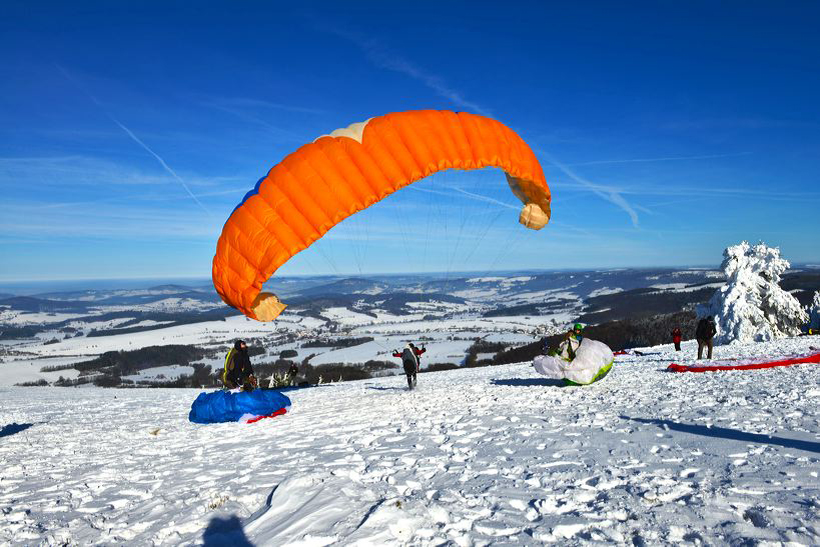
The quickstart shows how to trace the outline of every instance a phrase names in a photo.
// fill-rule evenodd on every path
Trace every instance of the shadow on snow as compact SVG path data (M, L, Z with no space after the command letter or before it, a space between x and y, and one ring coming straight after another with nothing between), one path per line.
M509 379L495 379L490 382L494 385L529 387L534 386L565 387L565 382L559 379L541 378L513 378Z
M240 520L235 514L227 517L215 517L211 520L203 534L202 540L205 547L253 547L253 545L249 540L245 534Z
M12 423L2 427L0 430L0 438L13 435L23 431L36 424L31 423L26 423L22 424Z
M788 448L810 452L820 453L820 442L807 441L745 432L734 429L718 427L709 427L701 425L683 424L668 420L636 418L621 415L621 418L647 424L653 424L660 427L691 434L733 440L750 443L776 445Z

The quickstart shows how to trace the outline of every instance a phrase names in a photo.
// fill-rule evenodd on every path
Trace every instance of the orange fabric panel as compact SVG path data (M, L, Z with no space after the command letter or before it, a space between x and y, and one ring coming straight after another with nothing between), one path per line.
M215 288L225 302L252 318L257 318L252 308L262 286L287 260L313 243L339 222L414 181L445 169L475 169L489 166L500 167L515 179L527 203L534 203L549 213L551 196L540 165L532 150L514 131L494 120L474 114L427 110L393 113L371 119L365 125L360 142L353 136L325 136L298 149L273 168L259 185L258 193L250 196L235 210L226 222L218 242L212 273Z

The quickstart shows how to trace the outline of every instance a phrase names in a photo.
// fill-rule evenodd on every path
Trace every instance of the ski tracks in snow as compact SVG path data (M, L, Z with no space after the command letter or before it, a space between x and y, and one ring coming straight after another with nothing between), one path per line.
M193 425L187 422L187 412L197 392L189 390L136 390L25 388L4 388L0 423L35 424L0 439L0 455L7 464L0 473L0 543L25 544L93 543L186 544L328 545L441 544L463 545L615 542L642 545L685 542L711 544L764 541L820 543L820 446L818 414L820 367L688 375L665 374L663 368L675 355L662 346L650 356L620 358L606 380L583 388L562 388L538 378L528 364L421 374L419 390L406 391L401 376L290 391L292 411L285 416L252 424ZM805 342L794 339L765 345L716 349L723 358L760 351L801 351Z

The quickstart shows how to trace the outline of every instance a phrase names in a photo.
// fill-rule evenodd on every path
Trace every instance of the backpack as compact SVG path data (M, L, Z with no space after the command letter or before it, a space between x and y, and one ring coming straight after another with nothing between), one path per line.
M405 348L402 353L402 361L404 366L407 367L412 366L415 370L418 366L418 360L412 348Z
M696 333L696 337L698 340L702 340L706 339L706 332L707 328L706 324L707 322L705 318L699 321L697 326Z
M229 362L230 362L234 352L234 348L231 348L228 352L226 356L223 371L221 377L223 383L225 384L227 383L228 367Z
M709 321L707 320L705 328L705 332L706 336L705 337L707 340L712 338L715 336L716 332L716 326L714 322L713 321Z

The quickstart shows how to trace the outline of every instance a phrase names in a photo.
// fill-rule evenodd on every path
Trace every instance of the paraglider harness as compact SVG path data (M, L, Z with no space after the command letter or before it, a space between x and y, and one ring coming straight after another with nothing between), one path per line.
M420 356L416 352L416 348L409 346L403 349L401 355L403 367L406 373L417 373L420 365Z
M419 370L420 364L420 355L426 352L426 348L422 347L420 350L410 343L400 352L397 350L393 350L393 356L402 359L402 363L407 380L409 389L414 389L416 382L416 376Z
M564 341L561 342L558 347L552 349L547 352L547 355L559 358L571 363L575 358L578 350L583 340L583 326L579 324L576 324L573 329L566 334ZM573 342L577 342L577 344L573 348ZM566 355L563 354L566 350Z
M223 385L227 386L228 380L227 381L228 369L228 365L232 358L235 351L235 349L231 348L226 355L224 363L223 371L221 375L221 379L223 383Z

